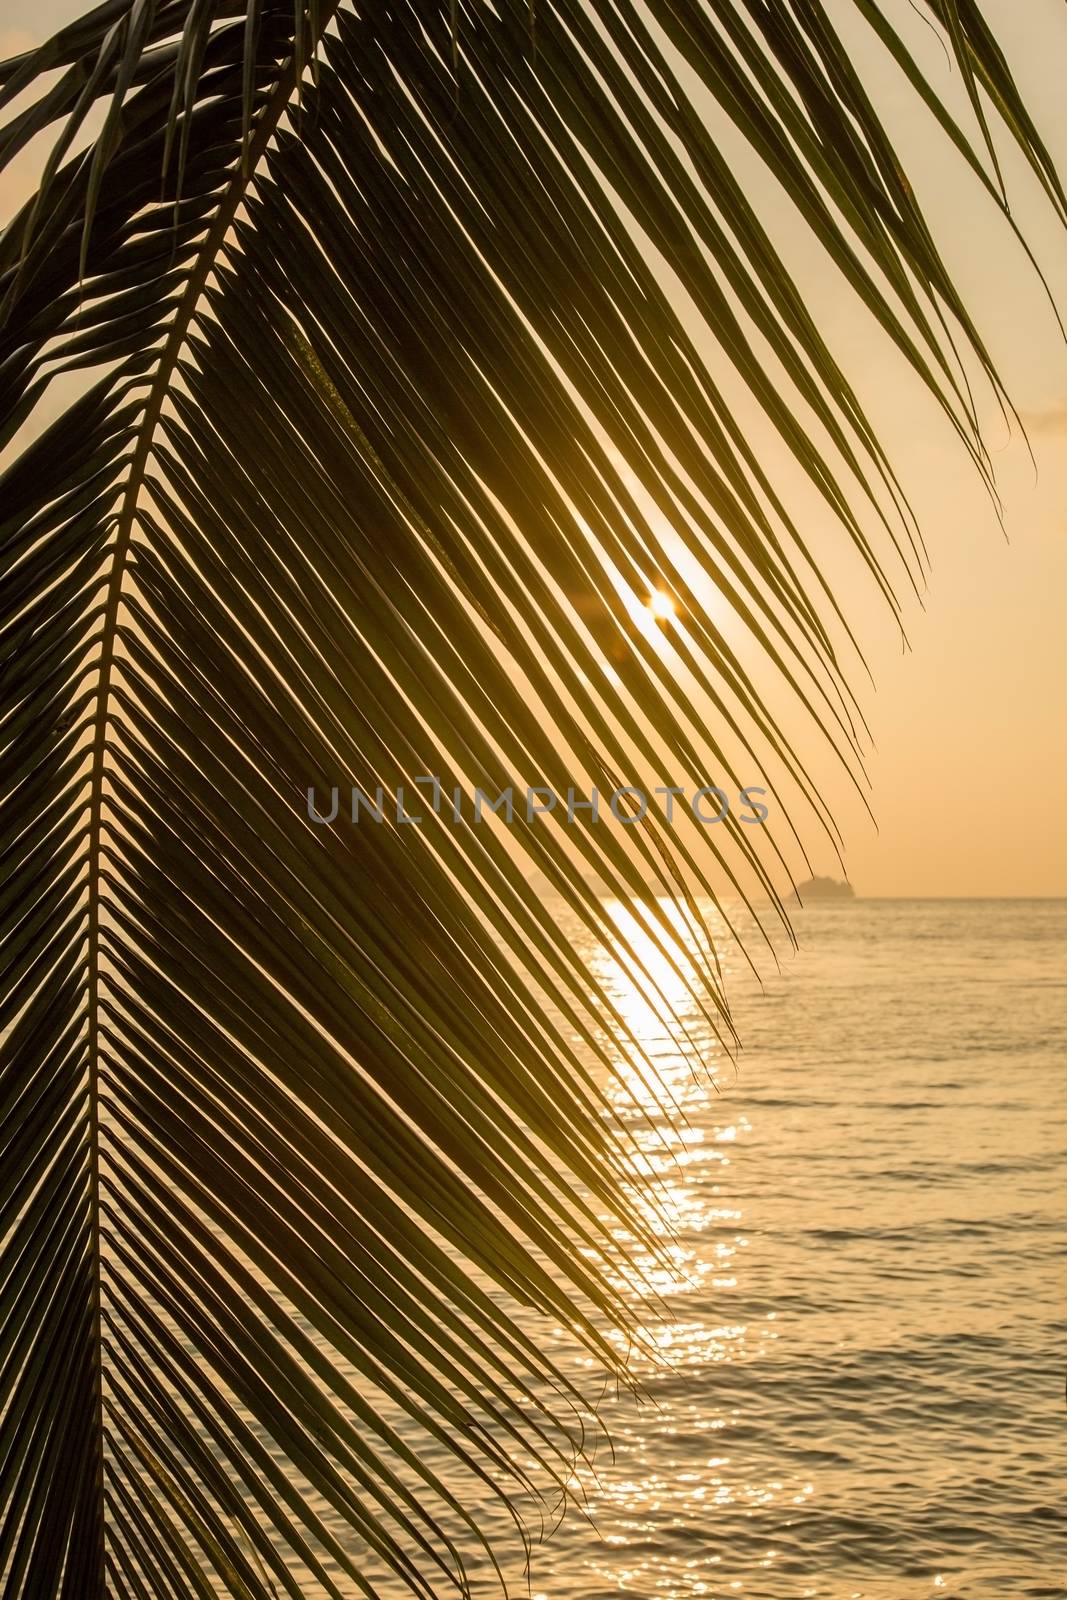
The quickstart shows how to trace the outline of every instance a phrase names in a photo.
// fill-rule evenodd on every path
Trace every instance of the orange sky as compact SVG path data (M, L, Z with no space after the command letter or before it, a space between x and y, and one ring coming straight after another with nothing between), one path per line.
M876 688L851 672L876 745L867 763L878 833L839 776L826 766L823 789L846 836L848 874L860 893L884 896L1067 896L1067 615L1067 349L1043 291L1020 250L956 158L890 75L877 66L878 102L945 257L1028 429L1037 473L1018 430L1011 436L989 394L977 396L1003 502L1006 541L978 478L932 405L781 203L770 206L770 231L800 280L810 308L880 430L920 520L933 565L923 611L914 599L904 608L910 654L866 575L840 553L842 539L814 504L804 535L820 536L836 592L866 652ZM1066 8L1056 0L983 0L1061 175L1067 174ZM1041 202L1027 170L1001 143L1002 163L1017 219L1033 245L1067 322L1067 241ZM967 130L972 126L961 87L953 81L931 29L915 32L929 72ZM749 168L752 191L767 192L756 165L738 144L737 169ZM840 875L831 851L816 841L815 869ZM834 19L849 20L852 0L837 0ZM768 438L763 459L772 460L782 447ZM905 6L887 5L903 28ZM797 728L805 757L814 748Z
M884 394L886 433L914 495L933 561L925 614L913 607L908 622L912 654L902 656L895 633L883 626L865 596L856 599L878 689L864 700L878 749L869 764L880 834L845 810L849 872L860 891L880 895L1067 895L1067 615L1067 350L1041 290L1011 239L959 177L958 163L903 120L897 129L920 198L937 224L947 263L965 292L1027 427L1037 464L1036 475L1020 437L1011 440L995 409L987 406L987 432L1003 499L1007 544L980 488L925 406L916 406L895 362L873 362L863 392ZM1067 10L1055 0L987 0L986 9L1010 52L1016 75L1062 174L1067 174L1067 98L1062 91L1067 52ZM1034 242L1065 321L1067 317L1067 243L1039 204L1019 163L1008 163L1019 219ZM826 305L822 324L832 326L833 307Z
M987 395L982 405L1004 505L1006 544L981 486L928 399L856 308L783 204L771 205L770 230L793 264L818 322L878 423L919 515L933 563L924 612L913 600L905 612L912 652L902 653L899 635L857 565L839 557L840 538L829 529L814 529L848 616L867 651L877 687L860 695L877 745L868 762L877 833L829 766L818 768L846 835L848 873L861 893L876 895L1067 895L1067 719L1062 708L1067 669L1067 353L1044 296L1019 250L906 95L885 75L879 100L943 250L1028 426L1039 470L1036 478L1021 438L1009 435ZM1067 51L1067 10L1059 0L985 0L1042 133L1067 175L1067 99L1062 88ZM1008 151L1003 162L1016 207L1067 319L1067 245L1035 198L1035 186ZM23 5L0 10L0 55L24 48L82 9L66 0L42 0L29 20ZM25 190L28 168L19 163L0 183L0 209L6 214ZM940 88L946 83L944 58L931 32L925 59ZM816 850L816 869L837 872L831 853ZM834 16L849 20L851 0L836 0ZM906 0L897 0L892 14L906 15ZM753 189L765 185L751 162ZM970 127L960 92L960 121Z

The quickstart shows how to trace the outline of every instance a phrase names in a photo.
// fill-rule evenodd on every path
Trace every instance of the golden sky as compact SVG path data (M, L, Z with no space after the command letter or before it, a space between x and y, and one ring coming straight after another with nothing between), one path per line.
M1026 425L1036 471L1019 428L1009 430L988 391L976 395L1003 505L1004 532L977 476L927 396L834 274L784 201L772 196L756 162L736 140L736 170L750 172L751 189L771 199L760 212L800 282L810 309L873 419L916 510L932 563L927 592L903 607L910 653L868 576L842 553L842 538L813 503L804 535L823 536L826 569L871 666L873 689L860 668L849 674L875 741L867 763L877 831L838 774L827 764L822 788L846 837L846 868L859 893L882 896L1067 896L1067 714L1067 348L1042 287L1007 229L907 90L869 54L878 103L947 262ZM1056 0L983 0L1039 129L1062 175L1067 173L1067 98L1062 89L1067 57L1067 9ZM1067 244L1025 168L1001 143L999 152L1015 215L1036 252L1062 316L1067 322ZM961 85L951 77L940 44L924 23L907 34L965 129L973 127ZM829 9L862 49L851 0L837 0ZM815 841L815 869L840 875L832 851ZM887 9L903 29L908 7L885 0ZM816 754L810 736L797 730L804 757ZM768 436L764 460L782 453ZM760 441L760 419L752 417L753 440Z
M1067 349L1044 295L1007 231L996 226L987 204L960 175L959 162L908 115L892 125L921 201L935 225L948 266L965 293L1026 426L1037 463L1036 473L1018 432L1012 438L989 399L982 409L1004 506L1005 541L982 489L914 386L837 296L811 284L811 306L828 334L838 333L843 351L864 355L864 389L914 499L933 566L923 613L913 603L908 613L909 655L863 585L843 594L869 655L877 689L863 700L877 748L869 763L878 834L855 808L841 810L850 876L861 892L878 895L1067 895L1067 617ZM1067 55L1067 8L1053 0L983 0L1061 174L1067 173L1067 98L1062 90ZM1017 217L1034 244L1059 307L1067 321L1067 244L1040 204L1025 173L1009 158L1005 165Z
M875 895L1067 895L1067 720L1063 708L1067 662L1067 351L1043 291L1008 232L904 90L875 63L879 101L934 230L1028 429L1037 474L1017 429L1010 434L989 395L978 396L1003 502L1006 542L982 486L934 408L846 292L740 144L736 163L768 197L770 231L795 269L817 322L870 409L919 516L933 565L923 610L913 598L904 608L910 653L862 571L840 553L841 538L829 529L812 529L847 614L867 652L876 687L852 672L876 744L867 763L878 833L828 764L817 768L846 837L848 873L860 893ZM1067 97L1063 93L1063 65L1067 58L1067 8L1058 0L984 0L1044 139L1067 175ZM1003 162L1018 219L1035 245L1054 295L1067 319L1067 247L1020 162L1005 150ZM30 11L9 1L0 8L0 54L9 55L44 37L83 8L66 0L43 0ZM926 63L970 127L961 86L952 84L940 46L927 28ZM25 194L31 165L21 160L0 181L0 212L6 215ZM835 0L833 16L854 29L852 0ZM838 872L829 850L815 851L816 869ZM887 0L895 18L907 16L907 0ZM760 420L752 418L753 442L760 444Z

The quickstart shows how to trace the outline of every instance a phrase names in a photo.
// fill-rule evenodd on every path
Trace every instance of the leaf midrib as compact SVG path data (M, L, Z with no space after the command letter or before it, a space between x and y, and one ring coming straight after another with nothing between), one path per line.
M102 626L101 649L91 751L87 838L87 950L86 965L89 1152L90 1263L92 1278L90 1325L94 1371L95 1435L98 1447L95 1490L98 1507L98 1572L105 1573L104 1403L100 1178L100 1055L99 1044L100 936L102 825L106 747L119 610L134 524L159 419L191 325L222 245L266 151L340 0L321 0L308 48L292 52L238 159L214 219L199 248L160 355L138 429L116 525Z

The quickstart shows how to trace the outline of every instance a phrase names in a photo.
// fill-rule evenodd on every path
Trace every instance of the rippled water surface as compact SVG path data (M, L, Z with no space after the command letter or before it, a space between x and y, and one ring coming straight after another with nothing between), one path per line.
M803 952L767 978L762 996L735 957L728 959L730 990L745 1046L740 1073L721 1072L719 1093L679 1070L647 1009L617 969L603 972L681 1099L691 1126L680 1134L670 1189L680 1228L679 1274L668 1290L677 1321L660 1337L670 1368L642 1370L653 1404L612 1399L604 1410L617 1452L587 1484L595 1527L574 1514L532 1560L534 1600L597 1600L610 1596L770 1600L957 1597L998 1600L1067 1595L1064 1365L1067 1353L1065 1065L1067 1061L1067 902L965 902L861 902L798 913Z

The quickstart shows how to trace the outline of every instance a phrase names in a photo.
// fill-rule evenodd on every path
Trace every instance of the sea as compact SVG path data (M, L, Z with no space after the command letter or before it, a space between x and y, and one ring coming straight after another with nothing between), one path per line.
M599 1412L612 1443L574 1477L578 1503L532 1552L529 1569L502 1561L517 1594L552 1600L1049 1600L1067 1595L1067 901L862 900L815 904L793 914L800 952L770 957L740 914L742 942L757 954L758 978L721 927L725 981L743 1048L735 1064L709 1050L709 1071L694 1075L633 981L607 951L594 959L685 1115L660 1127L673 1149L662 1168L677 1240L661 1284L670 1317L650 1326L655 1353L635 1359L643 1396L608 1394ZM530 1318L530 1329L574 1378L592 1385L588 1361L567 1336ZM477 1595L500 1593L490 1570L473 1559Z

